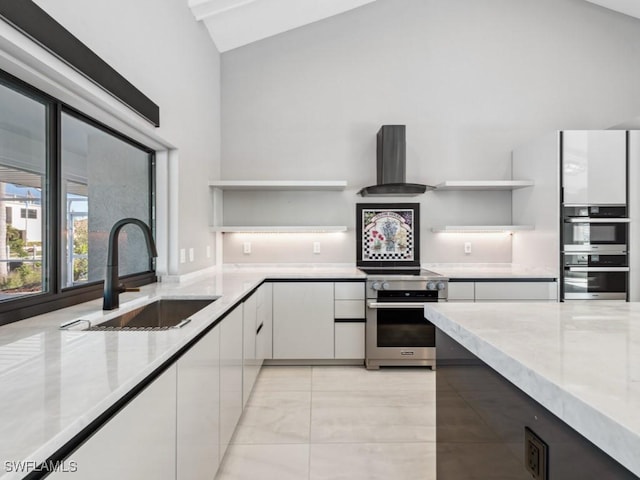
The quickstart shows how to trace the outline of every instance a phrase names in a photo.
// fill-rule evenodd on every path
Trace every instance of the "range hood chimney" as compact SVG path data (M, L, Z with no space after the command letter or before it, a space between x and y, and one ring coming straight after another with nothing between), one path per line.
M415 196L423 193L428 189L434 188L426 185L406 183L406 125L383 125L377 135L377 184L372 186L362 188L358 193L364 197L369 196Z

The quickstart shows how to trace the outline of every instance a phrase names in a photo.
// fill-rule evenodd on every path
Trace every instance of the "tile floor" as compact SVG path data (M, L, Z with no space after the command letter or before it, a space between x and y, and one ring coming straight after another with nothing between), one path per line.
M263 367L217 476L216 480L319 480L331 479L368 480L435 480L435 371L419 368L367 370L362 367L316 366L269 366Z

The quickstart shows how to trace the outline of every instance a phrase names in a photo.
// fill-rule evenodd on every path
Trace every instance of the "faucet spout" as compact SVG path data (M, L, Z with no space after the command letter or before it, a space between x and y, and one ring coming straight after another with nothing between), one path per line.
M118 221L114 224L110 232L108 247L108 253L105 282L104 285L103 310L111 310L119 307L119 294L125 290L124 286L119 284L118 243L118 237L121 230L126 224L133 224L138 226L142 231L144 235L149 255L154 258L158 256L157 251L151 230L145 223L138 219L134 218L126 218Z

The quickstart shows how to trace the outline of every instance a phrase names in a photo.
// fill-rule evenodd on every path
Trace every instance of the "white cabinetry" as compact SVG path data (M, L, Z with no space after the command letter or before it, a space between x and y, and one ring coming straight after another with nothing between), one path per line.
M62 477L88 480L119 479L140 479L175 480L176 470L176 366L173 365L158 377L88 440L69 456L69 460L77 463L77 472L54 472L47 478L54 479Z
M481 301L553 301L557 300L557 282L525 282L476 282L475 287L475 301Z
M220 361L220 325L211 330L177 361L177 479L184 480L212 479L215 475L220 461L219 441Z
M473 302L475 299L475 282L454 282L450 281L448 284L448 301L469 301Z
M364 359L365 339L365 284L361 282L335 282L334 287L334 316L335 320L334 343L334 355L336 359Z
M257 318L258 332L256 340L256 355L259 366L261 366L264 360L273 358L273 349L272 345L273 333L273 283L263 283L256 292L257 298Z
M242 392L243 382L242 374L243 356L243 311L242 306L238 306L228 314L219 324L220 332L220 457L222 459L242 412L243 404L243 396Z
M243 314L243 406L245 405L251 393L254 384L257 377L259 368L256 353L257 321L257 296L255 292L243 302L242 310Z
M626 131L606 130L608 131L562 131L562 162L564 197L564 203L581 205L590 204L600 205L615 204L626 204L626 178L627 162Z
M558 297L558 285L556 281L528 281L475 281L449 282L448 297L448 301L452 302L463 301L471 302L492 301L557 301Z
M273 359L334 359L334 282L281 282L273 284Z

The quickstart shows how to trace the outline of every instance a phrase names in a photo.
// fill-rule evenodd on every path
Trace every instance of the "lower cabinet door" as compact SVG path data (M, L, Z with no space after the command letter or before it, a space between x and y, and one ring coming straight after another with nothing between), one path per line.
M258 364L256 356L257 304L256 300L257 295L254 293L243 302L243 408L246 403L250 395L258 373Z
M219 323L220 331L220 458L222 459L242 413L243 405L243 307L238 306L232 311Z
M127 479L175 480L176 464L176 365L174 364L155 380L65 460L65 471L54 472L46 478L53 479L64 478L88 480ZM70 467L72 461L77 468L75 472Z
M218 324L177 361L177 480L213 480L219 465L220 391L220 327Z
M335 322L335 359L364 359L365 355L365 322Z
M334 284L330 282L285 282L273 284L273 359L334 359Z

